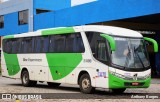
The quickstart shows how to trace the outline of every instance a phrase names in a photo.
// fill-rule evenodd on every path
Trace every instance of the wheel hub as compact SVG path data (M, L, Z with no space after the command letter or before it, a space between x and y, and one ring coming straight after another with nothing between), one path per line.
M24 75L23 78L23 82L25 83L29 82L28 81L27 75Z
M87 89L90 85L90 83L89 79L85 79L82 81L82 85L83 89Z

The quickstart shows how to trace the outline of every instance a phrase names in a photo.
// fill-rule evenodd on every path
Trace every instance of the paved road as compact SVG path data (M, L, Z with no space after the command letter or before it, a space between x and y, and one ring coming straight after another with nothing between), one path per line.
M160 97L160 79L153 79L150 87L146 89L142 88L136 89L127 89L124 94L120 95L113 94L108 91L110 90L104 89L97 89L97 90L94 94L88 95L80 93L79 87L74 85L64 84L57 88L54 88L48 87L46 83L37 83L39 84L35 87L23 87L20 80L11 79L0 77L0 93L12 93L16 94L17 93L21 93L22 95L25 93L33 93L37 95L39 93L41 93L41 95L48 95L43 93L50 93L49 95L53 95L49 97L52 98L56 98L58 99L42 100L32 100L32 102L36 102L61 101L68 101L72 102L79 101L92 101L90 102L97 101L101 101L99 102L108 101L117 102L124 101L122 102L129 101L134 102L140 101L138 102L147 101L152 101L159 102ZM155 93L156 96L158 92L159 98L159 99L153 100L152 100L146 99L148 100L141 99L137 99L135 100L131 99L131 95L132 96L141 95L141 96L146 94L153 95L155 94L149 94L150 93ZM3 102L13 102L13 99L12 101L8 100L3 100ZM29 102L29 100L21 100L21 102L26 101L24 102ZM116 98L123 98L123 99L120 100ZM2 102L2 100L0 100L0 102ZM68 98L70 99L65 99ZM129 98L127 99L124 98L126 98ZM74 99L71 99L72 98ZM111 99L108 99L109 98Z

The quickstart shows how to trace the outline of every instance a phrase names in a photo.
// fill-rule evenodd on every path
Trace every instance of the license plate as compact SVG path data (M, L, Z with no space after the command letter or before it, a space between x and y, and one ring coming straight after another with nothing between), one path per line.
M140 84L138 82L134 82L133 81L132 86L138 86Z

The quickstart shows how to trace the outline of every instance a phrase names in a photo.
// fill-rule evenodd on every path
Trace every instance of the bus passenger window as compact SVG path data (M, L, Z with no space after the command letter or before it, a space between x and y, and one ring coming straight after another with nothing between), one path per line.
M55 38L55 43L54 41L55 45L54 48L54 52L60 53L58 52L64 52L65 46L65 35L56 35Z
M32 51L32 38L24 38L21 43L21 51L19 52L24 53L31 53Z
M35 52L38 53L44 53L48 52L49 44L49 37L47 36L45 37L36 37L35 44Z
M3 40L3 48L4 52L9 53L11 53L12 49L12 41L7 39L8 40L4 39L6 40Z
M76 52L76 47L75 49L76 43L75 34L70 34L66 36L66 41L65 52Z
M82 38L80 34L75 35L77 36L77 52L81 53L85 51L84 45L82 39Z
M43 39L44 42L42 48L43 46L43 51L44 53L48 52L49 48L49 37L44 37L44 41Z
M53 34L50 38L50 40L49 44L50 42L49 47L49 52L54 52L54 48L55 44L54 41L55 43L54 39L55 41L55 36Z
M12 49L11 53L15 53L13 54L18 53L19 53L20 49L20 43L19 39L14 39L16 40L12 40Z

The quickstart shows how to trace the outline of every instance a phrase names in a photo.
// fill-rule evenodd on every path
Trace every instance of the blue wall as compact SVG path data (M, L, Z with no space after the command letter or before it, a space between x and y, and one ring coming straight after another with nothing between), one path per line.
M55 27L55 13L53 12L47 12L49 13L45 13L39 14L34 16L34 30L42 29L47 28L51 28Z
M40 9L51 10L55 11L61 9L67 8L71 7L71 0L33 0L34 4L33 2L34 6L34 14L36 14L35 10L38 8Z
M156 2L153 0L99 0L99 1L73 7L55 11L55 12L37 15L36 16L34 21L34 25L36 29L33 30L35 30L39 28L56 27L67 26L82 25L92 23L108 21L121 19L134 17L147 15L160 13L160 0L157 0ZM43 24L48 25L50 25L46 27L42 26L44 27L40 26ZM51 18L54 14L54 18L55 19ZM40 19L44 21L39 22ZM50 23L50 22L52 22L51 26ZM53 24L54 22L54 26ZM51 21L52 20L54 21Z
M156 0L101 0L94 2L86 4L73 7L70 7L70 0L33 0L34 4L34 13L36 8L47 9L49 9L56 10L52 12L35 15L34 15L33 20L34 18L34 30L54 27L71 26L78 25L82 25L92 23L108 21L121 19L134 17L147 15L160 13L160 0L154 1ZM18 22L17 19L18 15L17 13L13 13L11 14L7 14L5 17L5 30L1 29L0 34L8 34L7 32L12 33L10 34L16 33L20 33L27 32L28 30L28 25L22 26L18 26ZM8 31L9 28L13 27L12 28L14 27L14 29ZM7 20L7 18L9 19L11 20Z
M8 34L11 35L9 34L14 34L28 32L28 25L18 25L18 12L16 12L14 13L6 14L4 17L4 28L0 29L0 35L4 35Z

